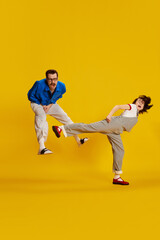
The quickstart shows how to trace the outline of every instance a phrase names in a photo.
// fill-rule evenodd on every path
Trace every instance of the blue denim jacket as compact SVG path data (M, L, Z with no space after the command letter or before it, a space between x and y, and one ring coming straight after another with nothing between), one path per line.
M32 102L39 104L46 105L48 105L52 103L54 104L60 98L62 98L62 96L66 91L66 89L65 84L59 81L58 82L55 90L53 94L52 94L46 81L46 79L43 79L39 81L36 81L31 89L29 90L28 95L28 99Z

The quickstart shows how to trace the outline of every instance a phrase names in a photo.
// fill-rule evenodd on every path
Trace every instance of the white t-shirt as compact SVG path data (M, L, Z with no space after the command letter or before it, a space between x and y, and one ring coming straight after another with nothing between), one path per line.
M121 116L126 117L137 117L138 116L138 112L137 108L135 104L127 104L131 107L130 108L129 110L125 110L121 115Z

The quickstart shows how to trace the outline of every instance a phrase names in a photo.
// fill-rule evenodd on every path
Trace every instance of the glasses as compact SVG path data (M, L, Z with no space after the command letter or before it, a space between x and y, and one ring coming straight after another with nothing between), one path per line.
M53 81L57 81L59 79L57 78L48 78L46 79L50 82Z

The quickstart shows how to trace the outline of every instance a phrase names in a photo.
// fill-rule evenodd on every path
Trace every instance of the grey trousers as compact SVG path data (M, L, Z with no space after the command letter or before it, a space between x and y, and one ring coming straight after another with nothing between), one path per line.
M76 135L74 134L89 133L101 133L107 135L107 136L112 147L113 157L113 171L118 174L122 174L122 164L124 153L124 149L120 134L125 130L126 131L130 131L132 127L136 124L137 120L137 118L131 118L119 116L117 117L112 117L112 119L110 123L109 123L105 120L88 124L81 123L71 124L63 126L63 132L66 137Z

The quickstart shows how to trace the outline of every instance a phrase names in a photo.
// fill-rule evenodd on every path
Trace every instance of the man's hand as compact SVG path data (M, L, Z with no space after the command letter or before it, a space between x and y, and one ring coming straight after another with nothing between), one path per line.
M50 105L43 105L43 108L46 114L48 112L50 108L53 104L48 104Z

